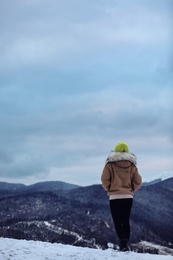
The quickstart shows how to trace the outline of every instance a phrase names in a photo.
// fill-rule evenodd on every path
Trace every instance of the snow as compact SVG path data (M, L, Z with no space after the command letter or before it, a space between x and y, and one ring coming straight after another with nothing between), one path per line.
M97 249L84 248L67 245L57 244L56 243L52 244L47 242L19 240L6 238L0 238L0 259L3 260L59 260L102 260L127 260L131 259L136 260L173 260L173 256L169 255L159 255L143 254L132 252L119 252L112 249L105 250Z
M159 179L161 179L161 181L168 179L173 177L173 171L164 171L166 172L162 172L156 175L152 176L152 177L145 180L143 181L149 182Z
M160 177L162 180L162 181L173 177L173 171L168 171L170 172L163 172L160 176ZM157 176L156 175L156 177L157 177Z

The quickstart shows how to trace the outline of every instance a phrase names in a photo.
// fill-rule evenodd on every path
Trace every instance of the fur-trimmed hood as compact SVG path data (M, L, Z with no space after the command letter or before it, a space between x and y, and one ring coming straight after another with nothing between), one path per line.
M128 161L129 161L135 165L137 164L137 159L135 155L131 153L123 152L111 152L107 159L106 158L106 162L105 164L109 163L110 162Z

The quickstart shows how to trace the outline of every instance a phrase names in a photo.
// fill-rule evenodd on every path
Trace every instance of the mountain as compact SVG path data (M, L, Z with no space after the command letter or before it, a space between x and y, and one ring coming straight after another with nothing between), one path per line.
M69 259L72 260L99 260L104 259L115 260L113 259L120 260L127 260L131 259L146 260L171 260L172 256L167 253L167 255L163 255L162 253L164 249L163 247L158 247L162 255L158 255L144 254L132 252L118 252L112 249L105 250L97 249L84 248L67 245L64 245L55 243L53 244L45 242L35 241L29 241L12 239L8 239L0 238L0 259L26 260L34 259L35 260L56 260L54 259L65 260Z
M79 187L80 187L80 186L73 184L71 184L59 181L48 181L46 182L41 182L31 185L27 187L27 191L34 192L43 191L47 191L64 190L70 190L75 189Z
M142 185L143 186L147 186L152 185L156 183L160 182L163 180L160 178L158 179L156 179L152 181L147 182L143 182Z
M138 230L137 236L139 235L141 239L148 237L150 237L150 241L155 241L156 243L160 243L159 240L166 241L169 245L169 242L173 244L173 219L171 216L173 212L172 200L171 200L173 189L173 178L157 183L149 186L143 187L139 190L134 198L134 206L132 212L132 220L134 224L138 226Z
M173 178L173 171L169 171L167 172L163 172L159 174L153 176L148 179L147 181L143 182L143 186L149 185L165 180L171 178Z
M114 230L114 226L111 217L109 207L109 201L106 192L102 189L101 185L93 185L85 187L79 187L68 190L59 189L51 191L37 191L32 189L28 192L13 193L9 196L4 194L0 199L0 237L5 237L32 240L37 240L54 243L54 242L79 246L105 249L109 247L109 244L117 244L118 240ZM172 248L173 244L173 217L172 197L173 185L173 177L164 181L147 186L143 186L135 195L133 205L131 217L131 243L137 246L138 250L144 250L140 242L141 240Z
M0 197L4 196L4 195L8 196L7 195L17 194L25 192L42 192L47 191L66 190L71 190L80 187L79 185L71 184L59 181L48 181L46 182L41 182L34 184L28 186L23 184L10 183L4 182L0 182Z
M154 176L152 180L157 179L161 179L162 181L173 177L173 171L171 171L165 172L167 171L163 172L160 174Z
M14 183L0 182L0 191L4 191L2 190L9 191L14 191L21 190L19 191L23 190L22 191L26 189L26 186L23 184Z

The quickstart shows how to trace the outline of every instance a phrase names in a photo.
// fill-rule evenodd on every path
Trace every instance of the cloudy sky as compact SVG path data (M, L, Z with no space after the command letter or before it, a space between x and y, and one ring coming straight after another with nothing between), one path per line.
M164 172L173 172L173 125L172 121L173 109L173 48L172 17L173 5L171 0L94 0L29 0L1 0L0 5L0 173L0 181L25 183L30 184L41 181L58 180L86 186L91 184L100 183L100 177L106 158L117 142L123 141L128 143L130 151L137 155L139 169L144 181Z

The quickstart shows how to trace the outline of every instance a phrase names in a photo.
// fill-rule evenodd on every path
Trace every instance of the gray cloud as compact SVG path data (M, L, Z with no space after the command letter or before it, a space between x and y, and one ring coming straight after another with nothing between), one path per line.
M55 1L50 2L38 1L19 2L11 1L11 6L2 1L0 9L2 25L1 29L0 94L0 171L2 180L30 183L37 181L56 179L85 184L98 183L105 158L117 141L127 141L131 150L139 155L139 164L144 175L159 171L172 170L171 158L173 151L172 120L172 72L170 63L172 52L170 41L170 12L168 7L169 1L157 1L157 9L152 1L142 1L128 6L128 2L110 1L92 2L88 1Z
M51 67L56 65L60 69L65 66L66 70L69 59L80 59L80 57L87 58L88 54L96 55L101 52L103 53L109 49L117 54L122 50L130 49L134 51L148 49L152 47L153 51L168 43L171 35L170 30L170 11L163 12L164 8L168 6L168 0L163 4L161 0L157 2L157 7L161 6L154 13L150 3L142 2L140 4L129 5L127 0L121 4L116 1L108 3L105 1L92 3L89 1L74 1L73 4L69 1L52 1L49 4L45 1L38 1L26 3L22 1L15 2L11 1L11 7L1 2L1 18L2 22L1 31L2 38L1 43L1 68L7 69L12 68L34 67L34 69L39 66Z

